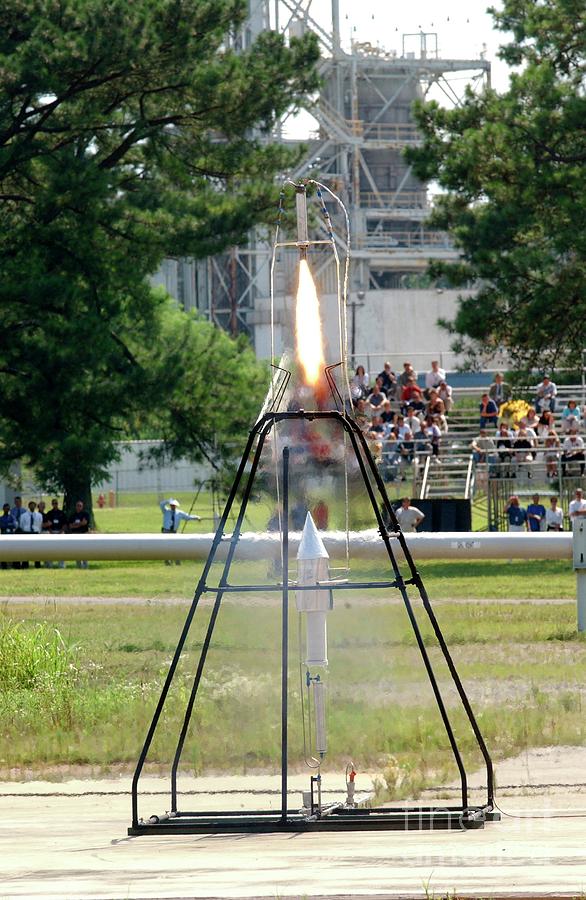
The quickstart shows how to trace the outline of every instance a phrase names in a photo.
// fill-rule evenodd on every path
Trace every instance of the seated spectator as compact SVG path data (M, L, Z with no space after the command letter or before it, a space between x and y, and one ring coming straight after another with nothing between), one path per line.
M513 445L515 460L519 464L532 462L535 456L534 447L534 439L528 434L527 430L521 427L513 439ZM531 471L528 469L528 477L531 478Z
M553 478L558 476L558 463L560 456L560 440L555 430L551 430L548 434L544 442L545 449L544 454L547 478Z
M545 530L545 525L546 509L540 502L540 498L539 494L534 494L532 498L532 503L528 505L526 510L527 514L528 528L529 532L540 532Z
M499 408L504 403L511 399L512 394L512 390L509 384L504 381L504 376L500 373L496 373L494 382L490 385L488 393L490 398L496 403Z
M557 506L558 497L553 495L550 499L550 507L546 511L546 515L545 519L547 531L563 531L563 510Z
M398 436L401 441L406 433L410 431L409 427L405 424L405 419L403 415L399 414L396 418L396 427Z
M407 429L402 437L399 441L398 448L402 472L402 480L405 480L405 475L403 470L405 465L413 463L415 456L415 444L411 432Z
M438 387L438 394L439 398L443 401L445 409L446 414L448 414L453 405L453 390L451 386L444 381L442 381Z
M437 461L439 460L441 433L439 427L435 424L431 415L427 415L424 422L423 431L429 443L433 460Z
M382 382L380 378L377 378L375 386L371 394L367 398L367 402L370 406L372 410L378 410L378 407L382 407L382 405L387 398L382 388Z
M383 402L381 416L383 423L392 424L395 418L395 414L392 410L390 400L387 399Z
M565 434L573 430L579 431L582 423L581 413L576 401L574 400L569 400L562 412L562 428Z
M353 386L358 390L355 398L353 393L353 399L357 399L360 398L365 399L370 392L369 377L362 365L358 365L355 374L351 380L351 387Z
M387 391L386 389L387 398L393 403L397 404L399 403L402 389L393 372Z
M518 495L512 495L509 500L504 510L508 520L508 529L510 532L525 531L527 526L527 514L525 509L520 506Z
M550 432L555 430L555 419L554 414L550 411L544 411L539 418L537 426L535 430L537 437L544 439L548 436Z
M536 436L537 432L537 428L539 423L539 417L537 416L535 408L530 407L526 415L521 418L519 422L519 426L524 428L527 430L533 430L533 436Z
M385 427L381 417L382 416L374 414L372 418L370 426L369 433L374 436L377 440L381 439L385 431Z
M413 406L416 410L423 410L425 406L422 391L418 386L414 377L410 375L407 383L403 388L401 397L402 409L404 412L409 405Z
M496 428L498 416L498 408L495 402L489 398L488 393L483 393L479 407L480 413L480 422L479 426L481 429L492 426Z
M431 389L429 399L426 409L426 414L433 415L437 414L442 415L446 413L444 402L440 399L436 389Z
M363 431L367 431L370 424L370 408L365 399L359 399L356 403L354 413L355 419L359 427Z
M415 438L422 430L421 419L414 407L409 405L406 411L405 424L412 433Z
M442 435L446 435L448 432L448 424L447 419L445 415L435 413L432 418L434 422L440 430Z
M584 441L576 432L571 432L564 441L562 447L562 475L565 477L568 463L579 463L580 467L580 475L583 476L585 468Z
M377 378L381 380L382 384L382 388L387 394L391 385L396 384L396 378L395 374L392 369L389 361L384 363L383 371L378 374Z
M399 383L402 388L406 386L411 378L415 381L417 381L417 373L410 362L405 362L403 365L403 372L399 375L398 380Z
M435 360L431 362L431 370L425 375L425 388L424 395L429 401L431 390L438 388L441 382L445 382L446 375L445 370L439 367L439 362Z
M497 447L494 440L485 428L481 428L479 432L479 436L471 442L472 456L475 464L493 462L496 457Z
M552 412L555 412L555 408L557 391L557 386L552 382L548 376L544 376L542 381L535 389L536 393L535 408L541 412L547 409Z
M500 465L500 473L504 477L512 477L513 461L511 452L513 437L505 422L500 424L496 439L496 444Z

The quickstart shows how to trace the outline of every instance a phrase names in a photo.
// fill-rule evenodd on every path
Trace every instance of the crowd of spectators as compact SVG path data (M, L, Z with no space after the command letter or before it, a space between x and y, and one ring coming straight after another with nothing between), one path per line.
M395 373L389 362L385 362L382 370L372 381L363 366L358 366L350 384L356 419L369 441L374 455L380 463L383 476L388 480L407 479L406 471L422 453L430 455L435 463L440 463L440 449L443 438L448 434L448 415L453 405L453 389L447 382L445 372L435 359L425 377L423 388L418 383L418 374L409 361L405 362L401 373Z
M471 447L475 463L488 463L489 477L514 477L524 468L528 478L532 477L533 463L540 461L544 463L547 478L552 479L569 474L571 469L574 474L584 475L586 464L584 440L581 433L585 417L577 401L570 398L560 412L557 407L557 385L546 375L534 390L533 404L516 423L504 419L503 412L512 397L512 391L501 374L497 374L493 383L482 396L479 408L479 436L472 441ZM559 423L556 427L556 412Z
M15 496L13 508L9 503L4 503L0 520L0 535L25 534L29 535L58 534L68 533L77 534L87 534L90 528L90 517L81 500L76 502L74 512L69 516L61 509L57 498L52 499L50 509L46 508L45 500L38 502L31 500L24 507L21 496ZM16 569L28 569L30 565L29 561L17 561L12 563L2 562L1 569L7 569L9 565ZM60 568L65 568L65 561L59 561L55 564L46 561L45 568L54 565ZM80 560L76 562L77 568L88 568L87 560ZM35 568L41 568L41 563L37 560L34 564Z

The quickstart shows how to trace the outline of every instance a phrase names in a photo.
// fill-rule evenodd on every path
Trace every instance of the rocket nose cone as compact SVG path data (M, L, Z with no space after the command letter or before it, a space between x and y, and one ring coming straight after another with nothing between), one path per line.
M330 558L322 539L311 515L308 511L306 518L297 555L297 559L304 560L324 558Z

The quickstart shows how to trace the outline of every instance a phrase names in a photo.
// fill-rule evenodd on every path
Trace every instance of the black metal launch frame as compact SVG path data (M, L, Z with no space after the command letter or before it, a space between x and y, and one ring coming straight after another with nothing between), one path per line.
M442 828L480 828L486 822L500 818L494 807L494 782L492 761L419 573L416 567L363 434L354 419L340 411L301 411L292 412L269 411L260 418L252 430L198 584L137 764L132 784L132 824L128 830L129 835L242 832L294 832L316 830L426 830ZM461 803L451 806L400 806L373 808L346 808L342 805L322 815L318 809L311 814L290 810L288 806L288 620L290 591L303 589L289 581L289 447L282 450L283 516L282 541L282 574L280 584L232 585L228 580L264 444L272 428L280 422L326 420L339 423L350 441L393 571L393 580L373 582L345 582L335 586L337 591L361 588L395 588L400 592L460 776ZM180 810L178 806L177 773L206 660L223 597L230 592L280 592L282 597L281 674L281 810L201 812ZM170 776L171 807L169 812L143 820L138 816L138 789L140 777L201 597L216 594L175 751ZM469 803L467 774L445 703L407 591L408 587L416 587L486 766L487 795L485 804L473 806ZM229 545L217 588L208 585L208 574L222 542ZM234 529L228 536L223 532L243 481L244 486ZM402 577L393 546L394 541L399 544L411 577ZM384 515L377 500L373 482L378 490ZM244 475L251 454L252 458L249 473Z

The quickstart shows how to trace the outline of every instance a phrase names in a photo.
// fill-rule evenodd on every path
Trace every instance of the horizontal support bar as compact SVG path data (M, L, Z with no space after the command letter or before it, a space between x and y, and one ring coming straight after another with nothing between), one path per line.
M289 590L298 592L319 590L330 591L378 588L397 588L399 584L395 581L367 581L354 583L346 582L335 582L319 583L308 585L299 585L293 582L289 583ZM281 592L283 587L282 582L273 584L237 585L226 585L214 587L206 586L203 593L237 593L258 592ZM404 581L405 585L414 584L413 579Z
M153 533L113 534L94 534L84 535L21 535L0 536L0 561L23 560L162 560L167 559L206 560L212 545L214 534L180 534L174 535ZM568 532L520 533L450 532L405 534L407 545L417 561L431 559L572 559L572 534ZM278 559L280 554L281 542L279 532L244 532L237 543L236 559L249 560ZM386 548L376 529L349 533L349 545L353 558L388 561ZM323 541L331 558L343 559L346 554L346 532L321 532ZM295 554L300 543L301 532L292 532L289 537L290 553ZM224 559L228 549L227 542L222 542L215 558ZM401 557L400 545L391 533L396 554Z

